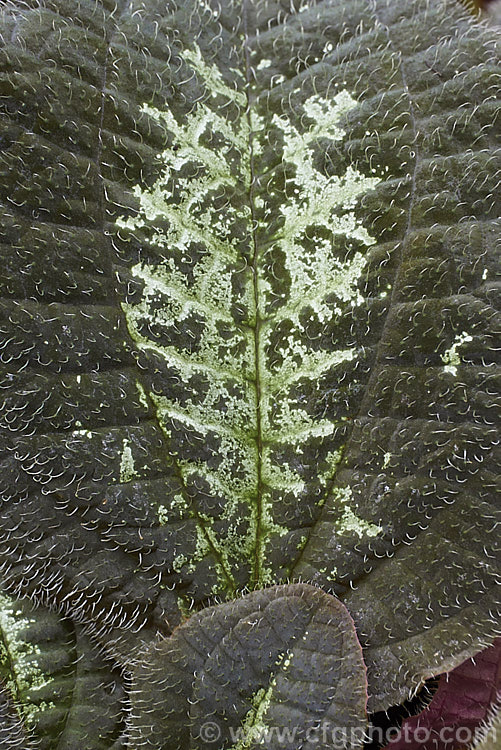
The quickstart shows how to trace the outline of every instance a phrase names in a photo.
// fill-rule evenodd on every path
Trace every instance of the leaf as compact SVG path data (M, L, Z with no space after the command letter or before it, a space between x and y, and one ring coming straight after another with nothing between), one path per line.
M79 628L54 613L43 609L33 609L31 603L0 595L0 675L6 687L2 692L0 704L5 713L0 731L1 747L35 747L41 750L81 750L85 748L96 750L116 750L123 745L115 744L122 730L122 702L124 694L121 678L99 654Z
M402 735L400 739L389 743L388 750L453 750L461 750L466 744L471 745L472 739L478 736L501 692L501 639L497 639L494 645L468 660L450 672L440 677L437 691L427 708L419 714L405 720L401 728Z
M22 723L11 700L8 690L0 684L0 747L10 750L17 748L21 750L27 750L29 747Z
M369 671L371 711L399 702L426 677L456 665L492 640L496 624L494 535L498 440L493 414L498 390L496 281L499 198L496 132L498 77L495 36L450 2L411 0L404 7L385 2L196 2L49 0L4 5L1 26L3 260L1 331L7 346L2 356L2 551L5 586L79 618L122 665L142 646L216 600L238 599L243 591L291 580L311 583L342 598L354 618Z
M501 746L501 727L499 707L497 707L489 718L489 719L484 730L482 739L476 744L472 746L472 750L500 750Z
M207 608L179 627L171 637L154 644L143 653L137 663L132 684L132 713L130 739L132 746L180 749L209 747L246 749L266 746L270 749L302 747L306 750L319 746L319 741L335 738L338 747L362 747L366 723L366 676L361 652L351 618L343 605L333 597L307 585L295 584L254 592L238 600ZM341 730L346 734L346 743L342 740Z

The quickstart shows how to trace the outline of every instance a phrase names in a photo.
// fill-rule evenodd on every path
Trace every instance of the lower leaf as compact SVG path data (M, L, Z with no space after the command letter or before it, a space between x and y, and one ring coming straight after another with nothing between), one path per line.
M240 599L205 609L177 628L172 636L148 647L135 667L132 687L131 746L175 750L248 750L259 747L269 750L309 750L332 747L356 749L362 747L366 723L367 682L362 654L351 618L343 604L333 597L307 584L277 586L254 592Z
M79 626L53 612L43 608L36 608L27 600L17 600L0 593L0 677L5 687L0 693L0 748L26 748L33 746L40 750L108 750L121 747L123 690L121 677L101 655Z

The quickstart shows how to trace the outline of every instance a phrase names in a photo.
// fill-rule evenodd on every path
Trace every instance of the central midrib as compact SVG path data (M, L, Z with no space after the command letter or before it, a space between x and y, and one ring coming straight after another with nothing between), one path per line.
M254 198L255 192L254 150L253 146L254 138L251 114L252 97L251 92L251 67L248 40L248 26L247 22L248 0L242 0L242 13L244 37L243 48L244 56L245 82L247 102L246 114L249 136L249 175L250 179L248 195L251 223L252 263L251 261L255 322L252 328L254 343L255 382L256 443L257 456L256 477L256 506L254 559L249 586L251 590L262 583L263 573L262 557L263 553L263 542L262 538L263 524L263 501L264 487L262 475L263 451L262 405L261 362L260 352L261 348L261 330L259 272L259 255L256 231L257 223Z

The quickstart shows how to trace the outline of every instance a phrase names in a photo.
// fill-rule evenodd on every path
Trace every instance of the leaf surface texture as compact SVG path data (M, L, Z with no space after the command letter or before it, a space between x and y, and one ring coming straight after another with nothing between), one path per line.
M354 619L368 668L371 710L397 703L425 677L454 666L492 639L496 620L495 495L499 464L499 436L494 424L500 377L495 338L499 325L498 237L499 153L496 149L498 76L495 32L476 24L452 2L317 2L117 2L35 0L3 6L0 63L2 122L2 362L2 560L5 586L79 618L116 659L126 663L132 651L217 600L235 600L245 591L294 580L313 584L343 600Z

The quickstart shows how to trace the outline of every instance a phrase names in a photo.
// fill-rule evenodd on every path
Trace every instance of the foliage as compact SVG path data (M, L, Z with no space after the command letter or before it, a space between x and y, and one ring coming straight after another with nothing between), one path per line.
M360 697L367 667L369 712L399 704L428 677L450 670L494 641L498 614L496 539L499 435L494 422L498 395L499 263L498 36L451 1L223 0L15 0L0 9L2 259L1 298L1 524L3 672L32 738L53 749L124 747L125 680L133 680L128 732L138 747L205 747L196 722L214 696L202 694L200 671L213 676L221 722L241 721L244 727L291 721L289 708L303 733L324 715L360 728L366 720ZM147 722L174 698L184 725L164 736ZM305 675L297 694L285 695L278 688L287 660ZM6 692L0 703L13 748L23 732ZM341 675L354 670L341 711L335 684L326 689L322 675ZM194 680L171 684L174 653L194 672ZM305 630L302 616L330 611L331 622ZM89 698L103 708L102 723L85 719ZM252 653L254 636L265 644L268 661ZM30 682L19 684L19 663L29 666ZM144 683L153 668L159 685ZM38 606L30 616L26 597ZM282 621L281 606L295 625ZM252 747L253 736L236 747Z

